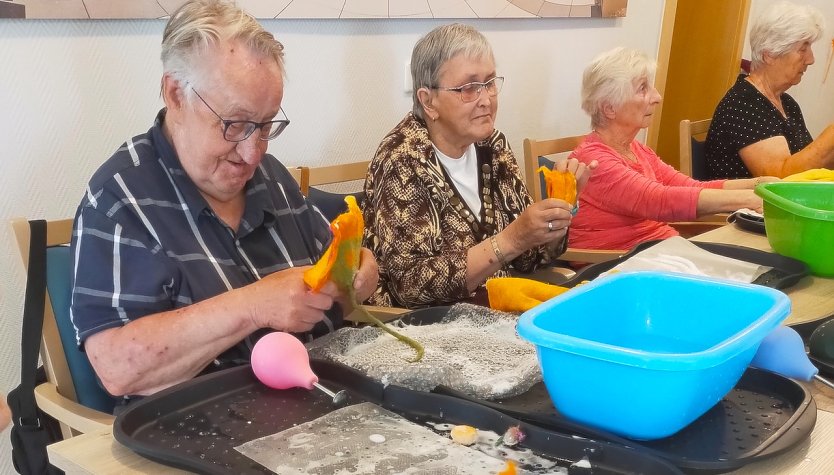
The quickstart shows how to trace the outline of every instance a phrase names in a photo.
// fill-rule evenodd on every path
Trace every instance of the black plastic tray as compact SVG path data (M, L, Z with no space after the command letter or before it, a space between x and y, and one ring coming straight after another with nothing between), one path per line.
M760 234L766 235L766 231L764 218L739 212L737 212L730 215L727 220L729 223L733 223L741 229Z
M118 441L141 455L167 465L207 474L272 473L267 469L239 453L234 447L320 417L334 409L329 398L318 392L304 389L276 390L267 388L254 377L250 366L246 365L197 378L136 402L116 418L113 431ZM567 465L588 457L596 474L648 473L653 474L680 474L680 470L669 462L645 452L614 443L584 439L520 421L506 414L464 399L438 394L412 391L392 385L384 387L349 368L333 363L313 360L312 366L322 383L332 388L342 388L349 391L348 404L366 401L373 402L417 422L430 421L470 425L501 434L509 427L518 425L527 436L523 445L539 454L560 460Z
M476 399L442 386L434 390L439 393L461 398L492 408L524 421L547 428L584 437L638 448L642 451L668 460L683 470L690 472L719 472L732 470L753 462L781 453L806 439L816 423L816 404L808 391L798 382L764 370L749 368L736 385L719 403L691 424L672 436L652 441L634 441L609 432L573 422L559 415L550 398L543 383L539 383L524 394L501 400L488 401ZM414 311L402 316L403 322L412 325L431 324L440 321L450 307L434 307Z
M777 289L785 289L797 283L800 279L809 274L808 266L799 260L773 253L746 247L728 244L690 241L702 249L715 254L757 264L772 267L772 269L758 277L753 283ZM571 287L585 280L591 280L641 251L661 242L660 240L641 243L622 256L612 260L590 265L583 268L561 286Z

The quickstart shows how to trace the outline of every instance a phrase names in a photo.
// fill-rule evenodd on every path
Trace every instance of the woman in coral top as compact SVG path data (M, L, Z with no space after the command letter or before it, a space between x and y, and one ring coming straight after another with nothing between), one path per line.
M629 249L644 241L668 238L679 234L667 222L693 220L700 216L744 208L761 209L763 201L752 192L756 184L777 179L771 176L752 179L697 181L679 172L664 162L650 148L636 140L637 134L649 125L656 107L660 102L661 96L652 84L656 64L641 52L620 47L599 55L584 71L582 87L582 109L591 116L592 131L571 155L585 164L595 160L599 163L579 199L579 212L572 222L569 242L571 247L601 249Z

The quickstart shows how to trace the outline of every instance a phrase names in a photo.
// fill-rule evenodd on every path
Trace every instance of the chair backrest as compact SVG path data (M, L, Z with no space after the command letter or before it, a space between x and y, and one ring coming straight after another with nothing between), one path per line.
M111 414L116 401L101 388L85 353L79 350L76 344L75 330L70 319L72 261L68 244L71 238L73 221L69 219L52 221L47 222L47 239L46 262L47 268L46 283L47 293L45 302L41 349L41 355L47 375L47 379L55 385L60 394L87 407ZM12 223L25 269L28 269L28 260L30 241L29 222L25 219L13 219Z
M707 175L704 154L704 140L712 119L707 119L696 121L692 121L685 119L680 122L679 133L680 159L680 171L685 174L691 177L699 180L703 180L707 179Z
M305 196L307 194L307 190L309 186L308 182L309 180L309 169L306 167L299 166L297 167L292 167L288 168L289 172L299 186Z
M324 186L359 181L365 179L370 162L364 161L351 163L318 167L297 167L299 176L299 185L302 192L316 205L326 218L332 221L336 216L347 210L343 199L349 194L355 196L360 206L364 198L363 190L347 192L341 190L337 191L328 191L320 188Z
M543 175L536 172L539 167L553 162L543 157L555 154L569 152L576 148L582 141L585 137L580 135L546 140L537 140L525 138L523 142L524 154L524 161L525 177L529 191L534 201L540 201L544 196L543 190L546 189ZM543 162L540 158L548 161Z

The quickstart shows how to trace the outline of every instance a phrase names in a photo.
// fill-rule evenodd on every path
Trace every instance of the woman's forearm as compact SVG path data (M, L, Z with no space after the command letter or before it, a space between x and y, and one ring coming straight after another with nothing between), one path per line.
M697 214L699 217L705 215L724 212L732 212L742 208L759 209L762 207L762 200L750 189L735 190L703 189L699 194L697 205Z

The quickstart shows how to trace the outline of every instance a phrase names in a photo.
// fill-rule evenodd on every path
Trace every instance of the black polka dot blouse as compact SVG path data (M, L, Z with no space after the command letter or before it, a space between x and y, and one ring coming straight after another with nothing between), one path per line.
M749 145L774 136L785 136L792 154L801 150L813 140L807 128L798 103L787 92L781 95L782 104L787 116L787 120L767 98L745 79L746 75L741 73L736 82L724 96L715 110L705 143L705 157L708 179L731 178L748 178L753 176L739 156L737 151Z

